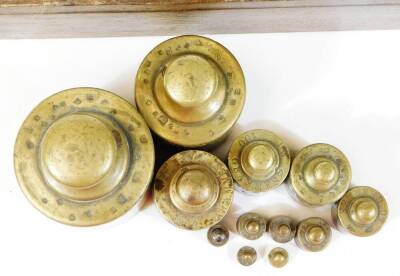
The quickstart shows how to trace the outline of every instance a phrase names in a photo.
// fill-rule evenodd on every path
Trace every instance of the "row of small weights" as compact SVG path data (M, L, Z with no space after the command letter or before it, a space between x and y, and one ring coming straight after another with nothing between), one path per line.
M317 217L311 217L301 221L297 225L292 217L281 215L273 217L268 221L262 216L253 212L242 214L237 220L236 229L240 235L249 240L255 240L261 238L265 232L269 232L273 240L279 243L287 243L294 239L297 245L304 250L315 252L323 250L328 244L331 238L331 230L329 224L321 218ZM207 235L209 242L216 247L222 246L228 242L230 234L228 228L221 224L217 224L210 228ZM267 256L271 265L278 268L285 266L288 262L289 258L288 252L282 247L276 247L271 250ZM257 252L253 247L247 246L242 246L237 253L237 259L240 264L247 266L254 264L257 259Z

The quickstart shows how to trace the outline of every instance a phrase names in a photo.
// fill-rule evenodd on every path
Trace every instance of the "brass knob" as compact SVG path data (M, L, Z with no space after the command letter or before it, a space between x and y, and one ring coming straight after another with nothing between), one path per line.
M217 223L224 217L230 207L233 197L233 182L228 169L223 162L219 160L216 156L206 152L197 150L188 150L176 154L166 161L160 168L155 178L154 195L156 205L169 222L175 225L186 229L195 230L208 227Z
M314 252L323 250L329 243L331 238L331 229L329 225L326 221L321 218L317 217L311 217L300 222L297 226L297 230L296 234L295 239L297 245L304 250Z
M265 192L274 188L281 184L288 175L290 167L290 157L289 150L285 143L275 134L265 130L258 129L248 131L238 136L232 144L229 153L228 160L228 164L233 176L237 183L237 188L242 191L253 193Z
M252 240L254 240L260 238L266 230L266 222L265 218L258 214L256 213L251 212L243 214L239 217L237 221L236 226L238 233L247 239Z
M288 242L294 238L296 231L296 225L293 219L287 216L276 216L271 218L270 219L268 225L268 230L273 240L280 243L284 243Z
M268 255L269 262L270 262L272 266L279 268L280 268L284 266L288 263L289 255L288 257L288 252L284 249L280 247L276 247L271 250Z
M172 38L155 47L145 58L139 69L136 77L135 98L139 109L152 130L158 135L170 143L190 148L204 146L218 142L227 134L239 117L245 101L245 87L244 76L239 64L228 50L213 40L203 37L190 35Z
M383 195L373 188L365 186L358 186L350 189L332 208L332 215L336 224L340 230L344 229L354 235L359 236L369 236L378 232L384 224L388 216L388 205Z
M292 163L290 174L290 186L292 193L297 200L302 203L309 206L318 206L333 203L342 197L349 187L351 179L351 168L349 162L344 154L336 148L327 144L313 144L304 148L297 153Z
M82 226L104 223L121 215L141 201L151 180L154 164L154 148L150 132L141 116L128 102L109 92L94 88L74 88L56 94L46 99L36 107L24 122L18 135L15 147L15 164L17 177L24 192L32 203L48 216L63 223Z

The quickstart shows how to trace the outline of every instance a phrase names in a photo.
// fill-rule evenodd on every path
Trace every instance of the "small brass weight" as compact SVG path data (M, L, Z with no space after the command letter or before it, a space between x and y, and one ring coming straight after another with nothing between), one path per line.
M287 178L289 190L294 199L309 207L331 205L331 215L337 228L353 235L364 237L376 234L387 221L389 209L386 200L380 192L370 186L355 186L350 188L352 177L350 162L340 149L325 143L315 143L302 148L293 157L283 137L264 129L254 129L243 132L234 139L224 162L206 150L224 140L239 118L245 103L246 91L244 75L239 63L230 51L216 41L196 35L187 35L169 39L159 44L146 55L137 72L134 97L138 110L131 104L113 93L97 88L74 88L62 91L45 99L35 107L22 124L16 139L14 151L14 163L17 179L23 192L31 203L44 214L59 222L76 226L90 226L108 222L122 215L132 208L139 209L152 183L154 201L162 216L174 226L189 230L198 230L208 228L207 239L213 246L220 247L229 242L230 232L225 223L234 200L234 189L259 197L283 184ZM300 249L313 252L324 250L331 241L332 231L328 221L318 216L309 217L298 222L283 213L268 218L252 211L237 216L236 233L248 240L260 239L269 234L274 242L285 244L293 241ZM169 145L182 149L168 158L154 174L156 154L150 130ZM282 268L288 263L289 253L285 248L277 247L270 250L265 258L273 267ZM237 261L244 266L250 266L257 261L257 250L249 246L241 246L236 255Z

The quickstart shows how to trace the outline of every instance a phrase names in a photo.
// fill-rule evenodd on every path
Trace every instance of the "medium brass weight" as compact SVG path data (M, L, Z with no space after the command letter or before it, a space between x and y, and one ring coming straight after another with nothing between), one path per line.
M216 145L226 137L239 118L244 106L246 92L244 75L239 63L230 51L216 41L196 35L187 35L169 39L159 44L146 55L137 72L134 97L139 111L129 103L113 93L96 88L72 88L50 96L33 109L21 126L14 147L14 163L16 175L22 191L33 205L47 216L62 223L78 226L87 226L105 223L115 219L134 207L138 208L143 200L152 180L155 204L165 219L175 226L190 230L209 228L207 238L212 245L219 247L228 242L230 233L222 221L228 214L234 198L234 187L241 192L260 195L281 185L288 176L291 195L301 203L311 207L332 204L332 217L337 228L358 236L369 236L378 232L387 220L389 208L384 196L372 187L362 186L350 188L352 173L350 163L344 153L332 145L320 143L312 144L298 151L292 160L289 149L285 142L273 132L262 129L249 130L239 135L232 143L227 158L227 165L214 155L204 150ZM253 211L240 215L236 223L237 233L250 240L261 238L265 232L269 232L273 240L280 243L294 242L302 249L315 252L325 249L331 240L332 232L329 224L320 217L309 217L296 224L292 218L284 215L274 216L268 220ZM153 141L150 130L162 140L178 148L188 148L173 155L163 163L153 179L155 156ZM266 259L275 267L284 267L290 258L286 249L277 247L271 250ZM244 245L237 253L238 262L247 267L257 260L257 250Z

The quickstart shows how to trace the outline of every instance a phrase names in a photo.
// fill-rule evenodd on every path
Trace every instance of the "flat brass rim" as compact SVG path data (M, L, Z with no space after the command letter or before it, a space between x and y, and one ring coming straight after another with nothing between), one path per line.
M173 144L190 148L203 146L214 143L224 138L239 117L245 101L245 81L241 67L233 55L222 45L208 38L192 35L170 38L157 46L146 56L139 69L136 77L135 92L135 97L138 108L151 129L159 136ZM185 67L193 69L186 72Z
M290 166L290 154L287 145L276 135L272 132L260 129L248 131L237 137L231 146L228 157L228 164L234 179L237 183L237 188L240 190L253 193L265 192L274 188L283 183L289 172Z
M303 250L315 252L323 250L329 243L331 239L331 230L330 226L324 219L317 217L312 217L301 221L297 226L297 229L295 239L296 244Z
M160 168L155 177L154 192L154 199L158 208L165 218L171 223L182 228L192 230L196 230L209 227L221 221L228 211L232 203L233 197L233 182L228 169L224 163L215 156L209 153L198 150L188 150L176 154L166 161Z
M296 231L296 225L294 221L291 217L287 216L276 216L271 218L270 219L268 225L268 232L270 233L273 240L280 243L286 243L293 239L295 235Z
M262 216L256 213L250 212L242 215L238 218L236 226L238 233L247 239L252 240L254 240L260 238L266 231L266 219Z
M354 235L363 237L370 236L378 232L387 220L388 214L388 206L386 201L382 194L373 188L366 186L358 186L350 189L342 198L339 202L332 207L333 216L336 220L336 224L342 229L347 231Z
M33 205L47 216L62 223L77 226L89 226L105 223L119 217L141 201L151 181L154 165L154 146L150 132L141 116L129 102L110 92L95 88L74 88L62 91L47 98L34 108L23 123L17 137L14 150L14 162L15 172L22 191Z
M302 203L309 206L318 206L335 202L343 196L349 187L351 180L351 168L348 160L344 154L338 149L328 144L319 143L310 145L300 150L293 160L290 172L290 187L295 197Z

